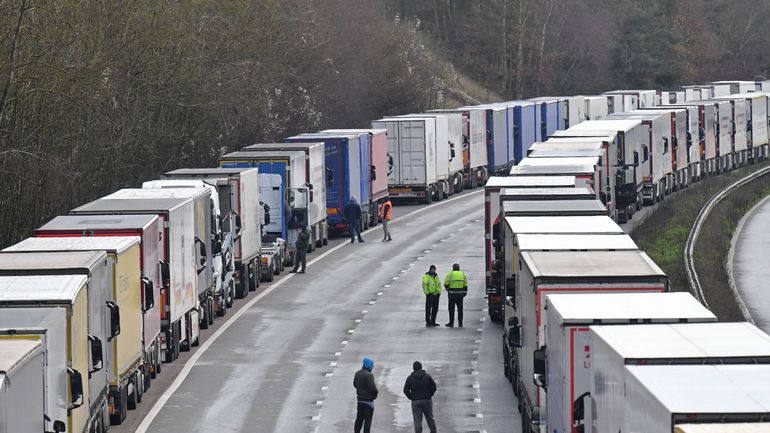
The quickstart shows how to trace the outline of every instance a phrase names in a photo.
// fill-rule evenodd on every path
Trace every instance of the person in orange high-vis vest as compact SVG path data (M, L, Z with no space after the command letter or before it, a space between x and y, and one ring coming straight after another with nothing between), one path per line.
M383 237L382 242L388 241L392 240L390 233L388 229L388 224L391 219L392 213L392 204L388 196L381 207L381 215L383 231Z

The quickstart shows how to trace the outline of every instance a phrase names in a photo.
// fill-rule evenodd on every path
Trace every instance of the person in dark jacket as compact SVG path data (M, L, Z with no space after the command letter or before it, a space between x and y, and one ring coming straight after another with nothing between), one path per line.
M305 273L306 265L306 257L310 242L310 234L306 226L302 225L300 228L297 241L295 242L296 252L296 256L293 270L289 271L292 273ZM301 266L301 270L298 270Z
M378 395L378 390L376 386L372 372L374 365L374 361L366 356L363 360L362 368L355 373L353 384L356 391L357 401L357 413L354 428L355 433L360 433L363 426L363 433L370 433L374 409L374 401Z
M349 234L350 234L351 243L355 243L355 236L357 235L359 242L363 243L364 241L361 236L361 227L362 209L355 196L351 196L350 202L344 207L343 214L347 222Z
M422 364L418 361L413 362L413 371L407 379L404 386L404 393L411 401L415 433L422 433L422 420L424 416L431 433L437 432L432 409L432 397L436 391L436 384L432 377L422 369Z

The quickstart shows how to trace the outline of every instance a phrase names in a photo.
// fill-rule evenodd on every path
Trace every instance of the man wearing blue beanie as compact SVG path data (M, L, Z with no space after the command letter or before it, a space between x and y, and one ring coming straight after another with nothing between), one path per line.
M372 372L374 365L374 361L368 357L364 357L362 368L354 374L353 386L356 390L357 400L357 413L354 427L355 433L360 433L363 425L363 433L370 433L374 408L374 400L377 398L378 392Z

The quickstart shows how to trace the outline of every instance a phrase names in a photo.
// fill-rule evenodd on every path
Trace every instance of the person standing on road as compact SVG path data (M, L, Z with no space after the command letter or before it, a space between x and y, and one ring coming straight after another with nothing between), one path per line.
M392 208L392 204L389 197L386 197L385 201L381 208L381 215L383 231L383 237L382 242L388 241L392 240L388 227L389 221L391 220Z
M422 420L424 416L431 433L436 433L437 431L432 409L432 397L436 391L436 384L432 377L422 369L422 364L418 361L413 362L413 371L408 377L404 386L404 393L411 402L414 423L415 433L422 433Z
M361 225L362 209L355 196L351 196L349 203L344 208L343 213L348 225L349 234L350 234L351 243L355 243L355 236L357 236L360 243L366 242L361 238Z
M310 242L310 234L304 224L300 228L300 233L298 234L298 238L295 243L296 251L296 255L294 267L290 272L293 273L305 273L306 263L306 257ZM301 264L301 270L297 271L299 270Z
M353 384L356 391L357 401L357 413L354 428L355 433L360 433L362 428L364 433L370 433L374 409L374 401L378 395L378 390L376 386L372 372L374 365L374 361L366 356L363 360L362 368L355 373Z
M425 303L425 315L426 327L433 327L438 326L436 323L436 318L438 310L441 291L441 282L436 272L436 265L431 265L428 272L423 275L422 282L422 288L426 298Z
M460 265L455 263L452 270L446 276L444 280L444 285L447 290L448 296L449 321L445 326L450 327L454 327L454 310L456 305L458 315L458 323L459 327L463 327L463 299L467 294L468 285L467 276L464 272L460 270Z

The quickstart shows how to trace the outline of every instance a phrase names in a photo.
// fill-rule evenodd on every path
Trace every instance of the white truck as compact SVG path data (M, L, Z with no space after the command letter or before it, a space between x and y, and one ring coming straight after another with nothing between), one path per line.
M260 202L259 173L257 168L186 168L168 172L160 176L165 179L199 179L216 186L219 193L220 216L223 222L222 227L224 233L230 233L234 241L233 247L235 298L245 298L249 291L255 291L260 283L259 273L262 243L260 216L261 207ZM280 254L275 260L281 260ZM281 269L279 264L275 269Z
M602 120L609 114L608 109L608 103L607 96L600 95L585 96L585 111L584 109L585 116L583 120ZM570 128L576 125L571 123Z
M576 430L590 431L591 421L591 406L585 402L590 401L592 362L595 358L590 340L589 325L604 325L609 326L641 323L685 323L716 322L718 318L689 293L677 292L673 293L635 293L583 294L578 296L567 294L546 295L546 345L535 356L540 359L546 358L545 365L540 364L535 370L546 391L547 432L556 433L571 433Z
M105 251L75 251L65 253L59 252L0 252L0 275L8 276L43 275L82 275L87 277L88 303L89 312L88 323L88 336L90 344L88 379L89 385L89 415L88 423L89 431L99 432L109 424L109 415L108 400L109 390L107 376L109 365L106 365L109 342L119 334L119 320L120 306L108 300L108 294L111 290L114 272ZM30 338L39 338L38 333L34 331ZM2 331L0 331L0 340L4 339ZM112 326L113 321L118 326Z
M620 96L622 105L619 107L615 101L613 109L610 113L629 112L638 109L654 106L656 102L656 98L657 94L655 90L617 90L613 91L607 92L603 94L612 97Z
M463 159L464 166L462 174L465 183L464 188L473 189L485 183L489 177L487 169L487 142L486 119L484 111L465 108L458 108L454 109L446 109L430 110L429 113L457 113L462 115L463 123L463 139L462 143Z
M540 391L543 383L533 380L536 365L533 353L545 345L545 295L560 293L578 294L583 293L664 292L668 290L668 280L665 274L645 253L637 251L542 252L521 252L518 257L521 266L516 275L516 282L512 306L515 310L515 316L507 318L509 346L514 348L511 353L511 371L514 391L520 399L523 431L539 431L539 426L545 425L545 413L539 409L545 402ZM542 365L538 359L538 369ZM578 219L582 217L565 217Z
M659 365L682 364L770 364L770 337L755 326L746 322L738 323L644 324L621 326L590 326L588 342L592 350L590 397L577 404L586 407L589 403L594 407L583 411L585 426L592 426L592 431L629 431L624 424L626 420L644 415L643 406L625 405L626 399L630 397L629 378L626 368L630 366L655 369ZM728 395L703 393L704 401L714 398L718 401L729 400ZM686 387L680 382L682 389L692 392L695 388ZM700 416L690 420L704 422ZM763 383L758 376L755 383ZM655 418L655 412L646 415ZM664 375L659 380L668 380ZM662 418L653 422L663 422Z
M45 351L44 375L45 391L44 431L63 431L69 433L97 433L89 427L89 391L88 374L91 370L90 357L91 341L88 334L88 312L87 275L45 275L41 276L0 276L0 339L10 339L29 338L41 341Z
M504 220L505 217L548 216L601 216L607 214L605 205L599 200L573 199L560 199L558 200L524 200L506 201L501 204L500 219Z
M763 93L737 93L717 99L728 99L732 100L733 116L736 128L734 141L737 150L739 144L741 143L740 138L741 133L740 128L741 122L745 124L745 132L749 159L753 160L756 158L765 159L768 155L768 96ZM742 111L745 112L746 119L742 122ZM738 103L741 99L744 103Z
M44 377L44 351L41 342L33 339L21 339L13 340L0 338L0 433L32 432L37 433L44 432L44 406L45 400ZM55 431L61 431L63 425L59 424Z
M668 107L657 107L653 109L636 110L633 114L653 114L664 113L670 115L670 134L669 132L671 150L668 154L670 157L670 178L668 182L671 190L676 190L684 187L689 183L688 156L688 114L686 108Z
M164 246L160 265L162 282L161 293L161 348L164 352L164 362L171 362L178 358L180 350L186 351L198 340L201 310L197 290L199 276L210 270L206 245L203 240L196 237L196 220L195 203L192 198L170 197L144 197L133 194L137 191L152 191L154 190L121 190L114 194L94 201L72 210L71 213L77 215L158 215L163 221L163 234Z

